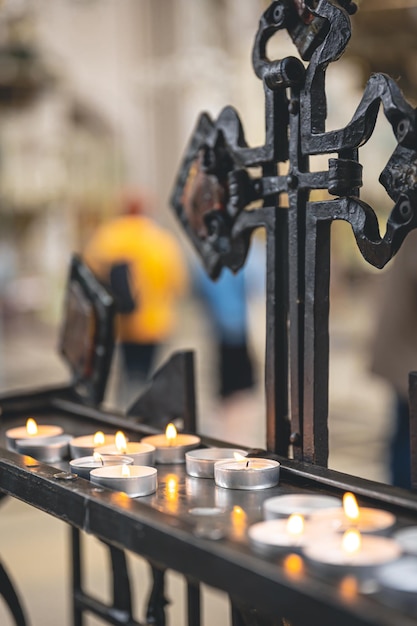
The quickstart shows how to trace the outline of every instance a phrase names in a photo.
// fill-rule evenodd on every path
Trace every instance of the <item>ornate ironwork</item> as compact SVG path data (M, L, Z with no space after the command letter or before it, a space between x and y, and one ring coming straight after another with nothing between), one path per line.
M201 115L186 152L172 198L173 207L202 258L209 274L215 279L224 266L237 272L245 262L254 228L265 227L267 234L267 337L266 356L267 448L287 456L292 444L295 457L326 466L328 455L328 325L330 224L337 219L350 223L360 252L366 261L381 269L398 250L407 233L416 227L417 153L415 110L406 102L395 82L385 74L375 74L369 78L360 103L347 127L326 132L326 103L325 78L327 66L342 56L351 34L350 15L357 7L350 1L279 0L271 3L261 17L252 55L254 71L263 84L265 95L265 144L258 147L248 147L237 111L230 107L224 108L215 122L206 114ZM357 151L373 134L380 104L398 143L379 179L393 201L384 236L380 235L378 219L374 209L359 198L363 172ZM303 62L295 57L274 60L267 57L267 42L276 32L284 29L288 31ZM338 155L329 158L327 171L309 171L309 156L325 154ZM318 189L326 190L335 198L324 201L310 201L310 191ZM248 168L261 167L262 176L252 176ZM279 164L288 161L288 172L281 175ZM250 208L253 201L262 201L262 208ZM288 202L284 205L283 194L287 194Z

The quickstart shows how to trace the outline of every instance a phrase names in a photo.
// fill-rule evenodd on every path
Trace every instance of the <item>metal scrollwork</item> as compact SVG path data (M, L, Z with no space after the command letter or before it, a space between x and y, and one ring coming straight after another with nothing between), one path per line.
M317 297L327 298L325 280L319 288L318 271L328 274L330 259L324 259L330 232L324 234L324 230L334 220L344 220L350 224L360 252L371 265L382 268L398 250L407 234L417 226L417 151L416 112L405 100L395 81L383 74L372 75L367 82L361 101L349 123L342 129L326 131L326 105L325 76L328 65L338 60L345 50L351 35L350 18L357 6L348 0L278 0L271 3L261 17L253 48L252 60L254 71L263 84L265 95L265 144L254 148L247 146L240 117L232 107L226 107L214 123L205 113L200 118L185 156L171 203L200 254L211 276L216 277L224 266L236 271L245 263L253 228L271 225L271 212L287 211L286 224L280 246L268 262L270 273L282 265L289 284L281 322L288 317L290 322L289 350L282 358L294 355L288 369L291 377L292 411L283 406L279 420L291 422L291 428L286 430L289 440L301 441L302 457L326 464L326 445L317 457L312 441L317 423L315 375L308 373L307 368L318 366L310 351L327 352L325 340L320 347L314 338L317 330ZM376 211L359 198L362 184L362 166L359 160L359 149L372 137L381 105L398 143L379 179L394 203L382 238ZM269 59L267 52L268 41L280 30L287 30L300 58ZM310 171L309 156L329 154L327 171ZM310 200L310 191L322 189L335 198L318 202ZM273 295L268 314L276 317L276 299ZM261 177L252 176L248 169L261 166ZM254 209L249 206L255 200L262 201L263 209ZM280 174L279 163L288 163L288 173ZM314 415L311 429L305 414L307 410ZM318 439L323 442L328 435L323 429ZM323 401L320 414L327 412L327 401ZM287 207L280 198L284 193L288 196ZM276 441L269 437L269 447L276 447ZM284 339L280 349L287 351Z

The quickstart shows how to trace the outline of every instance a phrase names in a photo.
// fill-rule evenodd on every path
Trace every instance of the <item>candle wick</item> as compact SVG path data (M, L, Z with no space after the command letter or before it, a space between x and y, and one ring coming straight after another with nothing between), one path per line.
M249 466L250 461L249 460L246 462L246 466L244 467L248 468Z

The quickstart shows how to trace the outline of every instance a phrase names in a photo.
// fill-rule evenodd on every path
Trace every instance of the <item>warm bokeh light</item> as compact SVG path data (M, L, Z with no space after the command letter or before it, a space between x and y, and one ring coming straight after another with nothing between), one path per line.
M166 428L165 434L166 438L168 441L169 445L170 445L174 444L177 437L177 431L175 426L171 423L169 423Z
M96 463L101 463L103 466L103 459L101 455L99 453L95 452L93 454L93 458Z
M356 498L353 493L346 492L343 497L343 506L344 512L347 518L352 522L356 522L359 517L359 509Z
M123 432L122 431L118 431L115 436L115 444L117 449L120 453L125 454L127 449L127 441L125 436Z
M166 495L167 499L172 501L173 500L177 499L178 495L178 477L174 474L168 474L166 478Z
M287 521L286 529L287 533L293 537L298 537L302 535L304 531L304 519L302 515L294 513L290 515Z
M340 592L343 598L348 601L351 601L357 598L359 592L359 588L357 579L353 576L345 576L340 582L340 587L339 585Z
M130 470L129 466L124 464L122 467L121 473L123 477L130 477Z
M349 529L343 534L342 541L342 550L347 554L351 555L356 553L360 551L361 547L361 536L359 531L355 529Z
M28 435L36 435L38 432L38 427L36 421L32 418L28 418L27 422L26 423L26 428Z
M285 559L283 563L284 569L286 573L289 577L293 579L298 580L303 577L304 573L304 562L301 556L297 554L289 554Z
M240 461L241 461L245 460L245 456L237 452L233 452L233 456L235 460Z
M241 539L245 538L246 534L247 522L247 515L243 509L239 506L235 505L232 510L231 515L231 520L235 539Z
M94 436L93 439L93 444L96 445L101 445L105 443L105 436L103 432L101 431L97 431Z

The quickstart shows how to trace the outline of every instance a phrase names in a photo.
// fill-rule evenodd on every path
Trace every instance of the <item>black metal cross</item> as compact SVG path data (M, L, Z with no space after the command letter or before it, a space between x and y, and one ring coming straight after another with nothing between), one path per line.
M239 116L233 108L225 107L215 122L204 113L200 117L184 158L172 199L172 205L214 279L225 265L236 272L244 265L253 231L260 226L266 228L267 250L266 392L268 450L287 456L292 444L294 457L326 466L328 457L328 417L330 226L335 219L350 222L360 252L370 264L381 269L398 250L408 232L417 227L417 148L415 111L404 99L395 82L384 74L371 75L361 101L350 122L340 130L326 131L325 73L328 65L342 55L349 40L351 31L349 14L357 8L348 0L279 0L272 3L261 17L253 48L253 68L265 87L265 145L253 148L247 146ZM379 178L394 203L382 238L375 210L358 198L363 176L357 150L372 136L380 104L397 140L397 146ZM267 57L267 41L280 29L287 29L304 63L295 56L273 61ZM331 154L326 171L309 171L309 156ZM334 198L318 202L310 201L310 192L317 189L327 190ZM251 175L250 168L261 168L262 176ZM288 172L282 176L279 164L288 164ZM249 207L254 201L262 201L262 208Z

